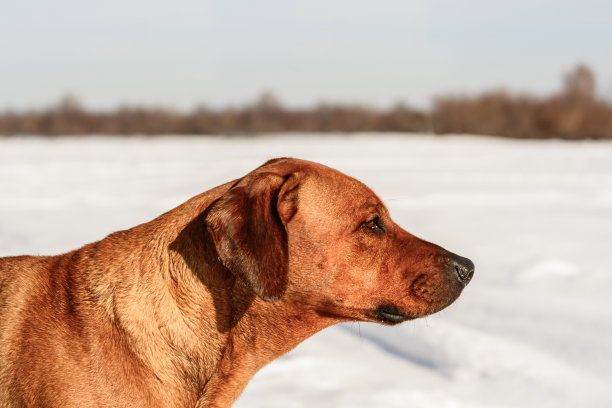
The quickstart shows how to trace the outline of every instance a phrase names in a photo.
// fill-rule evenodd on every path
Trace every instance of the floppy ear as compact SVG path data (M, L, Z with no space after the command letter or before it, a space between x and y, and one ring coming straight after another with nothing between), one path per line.
M288 243L285 223L294 215L297 202L295 177L285 177L269 172L253 172L238 182L211 206L206 217L206 224L221 261L230 271L244 280L262 300L272 302L278 300L286 290L288 269Z

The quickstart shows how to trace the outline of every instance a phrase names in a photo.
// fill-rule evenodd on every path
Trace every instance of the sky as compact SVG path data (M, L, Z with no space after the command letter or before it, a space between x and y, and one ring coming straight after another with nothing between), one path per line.
M357 103L385 108L399 102L418 107L427 107L435 96L450 94L471 94L502 87L512 91L546 95L560 90L562 75L578 63L585 63L595 71L599 95L612 101L612 2L608 0L505 0L376 0L174 0L116 0L94 1L72 0L3 0L0 9L0 110L48 107L68 92L77 96L87 108L111 109L120 105L133 104L189 109L201 105L214 107L237 106L254 100L264 91L272 91L285 105L302 107L320 103Z

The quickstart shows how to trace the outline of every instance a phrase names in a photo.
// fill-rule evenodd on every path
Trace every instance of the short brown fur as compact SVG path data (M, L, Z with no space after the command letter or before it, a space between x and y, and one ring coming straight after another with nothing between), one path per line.
M238 180L204 192L152 221L59 256L43 257L27 256L0 258L0 407L229 407L256 371L318 331L341 321L377 321L392 324L379 311L389 309L403 320L435 313L456 299L464 285L449 271L448 251L414 237L392 222L381 200L361 182L319 164L295 159L274 159ZM382 233L370 222L374 216L385 229Z

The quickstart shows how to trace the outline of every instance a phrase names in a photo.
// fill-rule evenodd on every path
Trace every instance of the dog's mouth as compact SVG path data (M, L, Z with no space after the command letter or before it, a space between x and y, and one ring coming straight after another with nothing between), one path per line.
M375 315L377 319L384 323L391 324L398 324L403 322L406 320L410 319L410 316L404 314L399 312L395 307L391 306L379 306L375 311Z

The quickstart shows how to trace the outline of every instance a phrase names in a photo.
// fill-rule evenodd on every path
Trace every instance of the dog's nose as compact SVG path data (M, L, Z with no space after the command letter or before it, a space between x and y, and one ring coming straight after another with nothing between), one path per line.
M450 259L451 261L451 267L452 267L462 283L466 285L469 283L473 276L475 267L473 262L470 259L453 254Z

